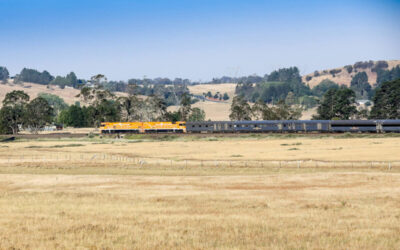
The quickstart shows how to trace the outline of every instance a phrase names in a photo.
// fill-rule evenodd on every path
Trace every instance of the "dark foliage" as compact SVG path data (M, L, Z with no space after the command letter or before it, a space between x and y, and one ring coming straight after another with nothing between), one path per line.
M313 117L314 119L327 120L337 119L346 120L350 118L357 113L355 105L355 95L354 91L345 87L342 87L338 89L331 88L323 95L322 101L317 110L317 115Z
M8 79L9 77L9 73L6 67L1 67L0 65L0 81L4 81Z
M60 86L61 88L65 88L65 86L73 87L74 88L78 88L84 84L86 82L83 80L79 80L75 74L74 72L71 72L64 77L58 76L53 80L49 83L51 84Z
M388 64L386 61L377 61L374 66L371 70L373 72L377 72L378 70L382 70L387 69L389 65Z
M332 69L334 70L330 70L329 73L334 77L336 77L334 76L342 71L343 70L339 69Z
M400 79L392 81L383 83L377 90L373 98L374 105L371 111L371 118L376 119L400 119Z
M367 72L359 72L353 77L351 82L351 86L350 88L356 93L356 97L360 99L369 99L371 95L372 91L371 86L368 82L368 77L366 73Z
M374 62L370 60L370 61L361 62L363 61L357 62L353 65L354 69L364 69L371 68L374 64Z
M347 71L349 74L352 73L353 69L353 66L351 65L347 65L343 67L347 70Z
M20 73L21 74L17 75L15 80L18 82L20 81L25 82L29 82L41 84L46 85L50 83L54 78L49 72L45 71L41 72L37 71L38 70L24 68Z
M277 100L285 99L289 92L292 92L296 98L304 95L308 95L311 93L309 87L302 83L298 68L296 67L280 69L277 71L273 71L267 78L267 82L263 82L255 84L247 83L238 84L235 91L237 95L242 95L246 100L254 102L258 100L269 103L279 101Z
M313 95L320 97L322 97L328 90L332 88L335 89L339 89L339 85L336 83L328 79L325 79L322 81L316 86L311 90Z
M386 70L378 69L377 72L377 81L376 86L379 87L383 82L392 81L397 80L395 79L400 79L400 65L397 66L390 70Z

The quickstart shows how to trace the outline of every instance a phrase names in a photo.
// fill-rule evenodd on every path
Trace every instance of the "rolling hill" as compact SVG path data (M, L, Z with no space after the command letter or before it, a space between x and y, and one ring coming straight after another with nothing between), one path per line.
M74 88L66 87L62 89L57 86L51 85L50 86L32 83L26 83L26 82L18 84L14 84L12 80L10 80L5 84L0 84L0 106L2 105L1 103L7 93L16 90L21 90L28 94L32 100L33 99L38 96L39 93L44 93L53 94L58 96L62 98L68 104L73 104L80 99L76 97L80 91Z
M303 76L302 78L303 82L307 84L312 88L319 84L322 80L327 79L331 80L339 84L350 86L351 81L355 74L359 72L366 72L368 76L369 83L372 85L376 83L377 73L372 71L377 62L378 61L369 61L374 63L371 65L364 65L365 69L360 67L356 68L354 67L357 63L353 65L348 65L353 67L351 73L347 70L346 66L341 67L332 69L328 69L314 72ZM389 70L398 65L400 65L400 60L389 60L391 61L386 61L388 65L387 70Z
M339 84L350 86L350 84L352 77L359 72L366 72L368 76L369 82L372 86L376 82L377 74L373 69L376 67L378 61L370 61L368 62L361 62L351 65L352 71L348 70L350 65L345 66L332 69L321 70L302 76L302 81L311 87L311 88L319 84L322 80L327 79L331 80ZM218 92L222 94L227 93L230 98L224 102L217 102L206 100L202 100L194 104L193 107L198 107L202 109L206 112L206 119L217 120L228 120L229 116L232 99L234 97L236 84L234 83L224 83L222 84L204 84L188 86L190 93L194 95L202 95L209 91L213 94ZM28 83L14 84L12 80L10 80L5 84L0 84L0 105L6 94L14 90L22 90L29 94L32 100L40 93L47 93L56 95L62 98L67 104L72 104L80 100L76 96L79 92L79 90L68 87L62 89L57 86L51 85L50 86L32 83ZM400 60L392 60L386 61L388 66L384 69L391 69L400 64ZM315 114L315 109L311 109L303 112L303 116L302 119L309 119L314 112ZM171 111L178 109L177 106L172 106L167 109ZM119 96L125 95L125 93L115 93Z

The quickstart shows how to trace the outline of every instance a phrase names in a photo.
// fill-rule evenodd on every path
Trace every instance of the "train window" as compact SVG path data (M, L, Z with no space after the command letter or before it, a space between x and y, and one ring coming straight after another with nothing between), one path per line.
M194 126L196 125L192 125L192 128L196 127Z
M229 125L229 128L232 128L232 125Z
M183 126L185 125L181 123L180 125L179 123L179 126Z
M208 125L206 125L204 126L208 128Z
M254 127L258 127L257 123L256 125L255 123Z
M202 127L202 125L199 125L199 127Z

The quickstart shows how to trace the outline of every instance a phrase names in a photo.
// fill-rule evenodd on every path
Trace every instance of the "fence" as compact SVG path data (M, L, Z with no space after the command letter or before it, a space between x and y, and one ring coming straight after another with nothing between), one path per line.
M395 168L400 169L400 161L333 161L311 160L228 160L224 159L218 160L175 159L154 158L101 153L51 153L53 154L31 155L12 155L0 157L0 165L14 164L35 163L55 163L74 164L95 163L103 165L111 165L135 166L144 167L148 166L181 167L208 167L225 168L229 167L250 168L264 168L268 167L277 168L362 168L375 168L391 170Z

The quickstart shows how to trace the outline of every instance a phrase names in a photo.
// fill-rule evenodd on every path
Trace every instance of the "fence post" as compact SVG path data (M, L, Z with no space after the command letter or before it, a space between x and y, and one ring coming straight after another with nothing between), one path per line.
M389 162L388 164L388 168L390 171L392 167L391 166L391 162Z
M300 166L300 161L298 161L297 163L297 167L299 170Z

